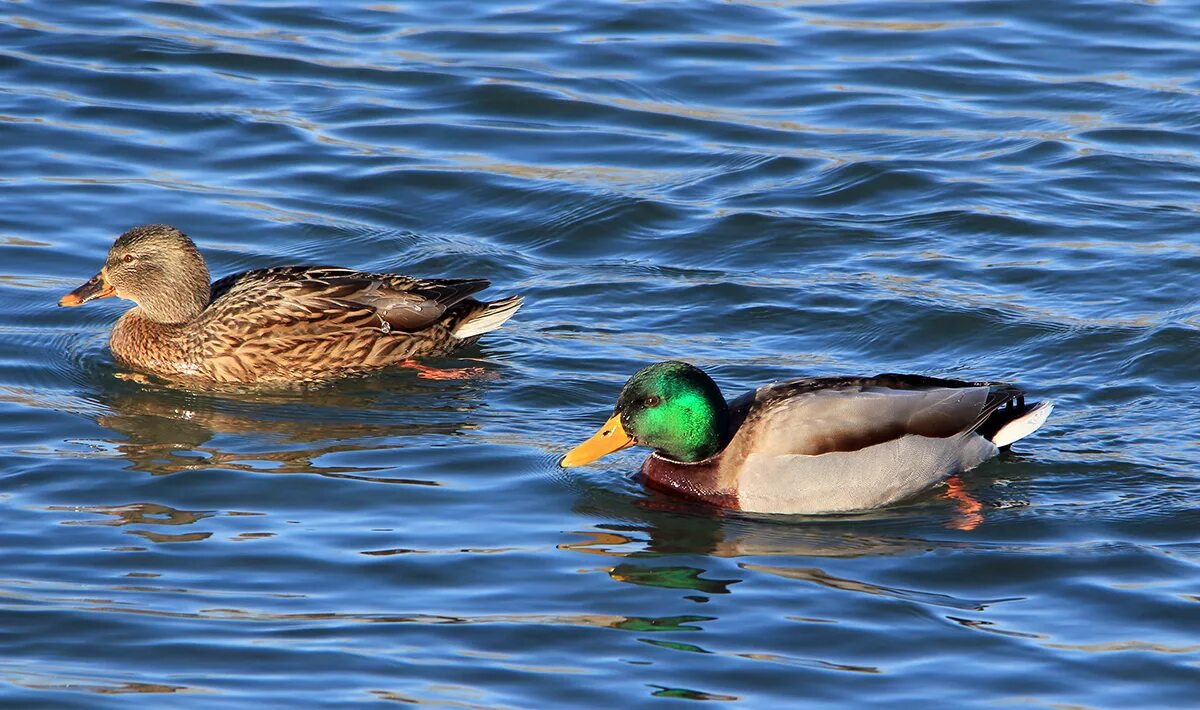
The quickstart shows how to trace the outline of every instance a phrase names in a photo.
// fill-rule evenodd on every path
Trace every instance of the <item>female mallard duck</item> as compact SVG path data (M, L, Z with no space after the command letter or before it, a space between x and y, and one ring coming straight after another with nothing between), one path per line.
M485 279L420 279L394 274L363 273L343 268L291 266L247 271L211 283L206 263L193 242L177 229L164 225L145 225L128 230L115 241L99 274L60 300L61 306L77 306L102 297L119 296L137 304L118 319L109 338L114 357L128 367L165 377L225 384L272 384L319 381L400 364L414 357L444 355L505 324L523 303L518 295L486 304L468 297L490 285Z
M760 513L825 513L872 509L908 498L996 455L1000 449L1038 429L1053 409L1049 401L1026 404L1022 390L1004 383L958 381L911 375L806 378L763 386L727 404L715 382L700 369L682 362L664 362L646 367L632 376L621 392L613 415L596 434L567 454L559 464L564 467L578 466L635 444L655 449L642 466L643 479L651 487L718 506Z

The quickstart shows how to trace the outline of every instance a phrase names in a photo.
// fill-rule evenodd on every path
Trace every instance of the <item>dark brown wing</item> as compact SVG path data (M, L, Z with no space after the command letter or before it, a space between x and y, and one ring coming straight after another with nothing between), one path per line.
M337 267L298 267L292 266L249 271L222 278L213 285L211 303L205 314L215 320L239 319L249 323L258 320L279 327L289 324L307 329L365 327L389 331L414 332L425 329L440 320L451 307L490 285L486 279L421 279L394 274L365 273Z

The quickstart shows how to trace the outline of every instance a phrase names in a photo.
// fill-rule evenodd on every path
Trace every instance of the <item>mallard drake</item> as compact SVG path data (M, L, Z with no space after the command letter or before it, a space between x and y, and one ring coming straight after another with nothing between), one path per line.
M652 364L634 374L623 387L612 415L595 435L568 453L559 463L564 467L579 466L629 446L640 445L654 450L641 467L642 478L649 487L717 506L751 512L814 514L872 509L909 498L996 455L1000 449L1040 428L1052 410L1050 401L1026 403L1024 393L1015 386L997 382L970 382L913 375L886 374L873 377L823 377L799 379L762 386L728 403L715 383L704 371L681 361Z
M111 331L110 346L115 358L127 367L167 378L226 384L265 384L321 381L399 364L412 358L446 354L505 324L523 303L519 295L486 304L468 297L490 285L486 279L422 279L387 273L365 273L337 267L286 266L240 272L211 283L205 260L191 239L169 225L144 225L129 230L116 239L99 274L59 300L60 306L74 306L115 295L137 304L121 316Z

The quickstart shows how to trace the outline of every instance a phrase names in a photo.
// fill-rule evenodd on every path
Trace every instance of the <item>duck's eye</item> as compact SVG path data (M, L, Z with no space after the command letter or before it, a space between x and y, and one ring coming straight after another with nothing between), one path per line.
M645 405L648 407L654 407L660 404L661 400L658 396L650 396L645 401Z
M133 262L135 257L131 254L126 254L122 257L122 261L127 264Z

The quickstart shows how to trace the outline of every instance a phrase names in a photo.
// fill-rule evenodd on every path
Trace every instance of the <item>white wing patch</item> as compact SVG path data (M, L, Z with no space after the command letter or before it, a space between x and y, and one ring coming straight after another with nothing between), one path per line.
M451 334L454 338L464 339L474 337L497 329L513 316L523 303L523 298L514 296L490 303L485 310L460 323Z
M1009 445L1033 433L1046 421L1053 409L1053 403L1049 400L1040 402L1020 417L1011 421L998 430L992 439L996 446L1000 447Z

